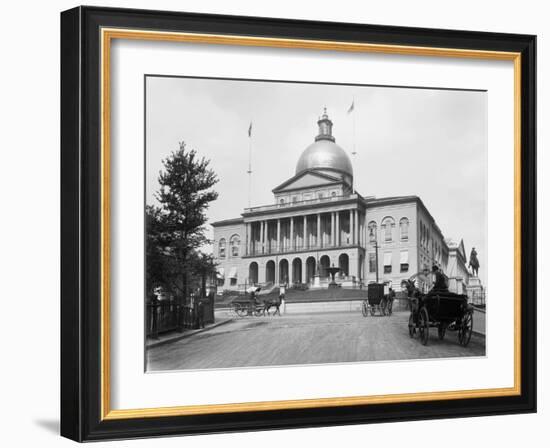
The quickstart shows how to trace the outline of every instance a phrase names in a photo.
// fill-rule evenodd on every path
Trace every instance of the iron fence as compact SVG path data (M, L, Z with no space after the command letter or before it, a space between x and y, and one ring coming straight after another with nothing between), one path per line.
M210 296L199 299L188 300L184 305L173 300L160 301L155 299L150 301L146 304L146 336L156 339L161 334L173 331L183 331L186 329L195 329L214 322L214 296Z

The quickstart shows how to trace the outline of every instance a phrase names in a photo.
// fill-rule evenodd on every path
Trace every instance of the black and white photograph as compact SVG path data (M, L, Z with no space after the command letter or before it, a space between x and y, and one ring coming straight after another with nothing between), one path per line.
M145 247L145 369L149 372L183 370L290 366L335 363L357 363L486 356L486 317L489 287L487 280L487 172L487 91L399 86L335 84L264 80L200 78L149 75L145 76Z

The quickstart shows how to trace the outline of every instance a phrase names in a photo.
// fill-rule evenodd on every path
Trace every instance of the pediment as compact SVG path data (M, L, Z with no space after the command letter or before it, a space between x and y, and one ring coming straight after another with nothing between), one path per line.
M272 190L274 193L278 193L286 191L291 191L300 189L304 189L329 185L334 185L341 184L342 180L336 177L314 171L305 171L291 178Z

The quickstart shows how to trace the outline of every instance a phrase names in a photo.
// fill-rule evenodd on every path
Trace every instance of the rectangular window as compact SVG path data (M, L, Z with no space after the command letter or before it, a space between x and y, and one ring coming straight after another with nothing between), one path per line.
M407 263L401 263L400 266L400 271L401 273L408 272L409 268L409 264Z
M237 278L231 278L230 281L230 285L232 286L236 286L237 284Z
M387 274L392 272L392 254L391 252L388 252L384 253L384 273L386 273Z
M372 273L376 272L376 254L374 253L369 253L369 272Z

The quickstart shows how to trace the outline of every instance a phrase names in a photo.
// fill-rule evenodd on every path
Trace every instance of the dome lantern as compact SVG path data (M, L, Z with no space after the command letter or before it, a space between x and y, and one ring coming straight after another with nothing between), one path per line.
M315 137L315 141L324 140L329 140L333 142L336 140L332 135L332 129L333 123L328 117L326 108L325 106L323 115L319 119L317 123L319 127L319 134Z

